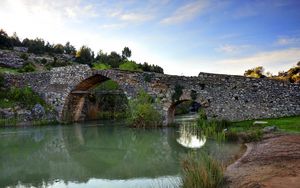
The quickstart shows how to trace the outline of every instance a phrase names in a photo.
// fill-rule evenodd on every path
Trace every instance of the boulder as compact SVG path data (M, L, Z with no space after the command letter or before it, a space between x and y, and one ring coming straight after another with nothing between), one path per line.
M45 111L44 107L40 104L36 104L32 109L31 111L32 115L35 119L39 119L45 116Z
M32 114L30 110L22 109L21 109L17 111L16 112L18 120L19 121L23 121L25 122L30 121L34 118L32 118Z
M266 126L268 127L264 127L263 130L264 133L269 133L277 131L277 127L275 126Z
M8 119L13 118L14 118L14 112L12 108L2 108L4 109L0 109L0 118Z

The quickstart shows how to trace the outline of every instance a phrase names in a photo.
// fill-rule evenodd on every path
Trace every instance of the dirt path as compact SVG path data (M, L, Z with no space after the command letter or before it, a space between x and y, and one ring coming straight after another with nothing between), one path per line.
M300 188L300 135L286 135L281 134L273 135L265 135L261 142L247 144L247 151L240 159L233 164L227 167L225 174L229 182L229 187L236 188L257 188L262 187L271 188Z

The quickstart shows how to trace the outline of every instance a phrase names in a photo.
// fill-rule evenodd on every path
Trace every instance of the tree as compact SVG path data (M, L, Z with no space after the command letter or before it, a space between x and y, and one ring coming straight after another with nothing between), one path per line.
M146 62L143 63L145 64L139 64L139 68L146 72L151 72L162 73L163 75L164 71L160 66L154 65L150 65Z
M72 44L71 46L70 42L67 42L64 47L64 52L67 54L72 55L76 55L76 49Z
M256 68L250 69L245 71L244 76L249 77L258 78L262 78L266 77L264 74L264 68L261 66L257 67L254 67Z
M76 61L82 64L86 64L91 65L93 61L94 57L94 55L92 51L89 47L85 46L82 46L76 54Z
M54 53L61 54L65 53L64 52L64 46L61 44L56 44L54 47Z
M13 46L9 37L6 32L2 29L0 29L0 48L11 48Z
M297 66L300 66L300 60L297 64Z
M21 46L22 43L21 42L19 39L19 38L16 33L17 32L14 32L12 37L10 38L11 40L11 44L14 46Z
M33 39L35 40L27 39L27 38L23 40L22 43L23 46L28 47L28 52L37 54L41 54L45 52L46 51L45 44L44 40L39 38Z
M184 87L178 84L176 84L174 88L174 92L175 91L172 96L172 101L174 102L179 101L181 96L183 93L183 91Z
M45 46L45 52L49 53L53 53L54 46L52 45L48 42L47 42ZM24 44L24 39L23 42Z
M124 47L123 52L122 50L122 55L123 59L126 59L131 57L131 51L128 47Z
M123 61L121 56L117 53L116 52L112 52L110 53L112 54L108 55L107 60L107 62L103 62L109 65L113 68L119 68L120 64L122 64Z
M150 65L146 62L143 63L145 64L140 64L140 68L144 71L149 72L151 71L151 65Z

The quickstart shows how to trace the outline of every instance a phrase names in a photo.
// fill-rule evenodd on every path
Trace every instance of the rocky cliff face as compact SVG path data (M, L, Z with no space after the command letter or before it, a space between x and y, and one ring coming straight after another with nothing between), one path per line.
M46 65L46 64L50 64L54 62L54 61L58 62L62 64L67 63L71 61L74 61L74 56L69 55L65 54L60 54L50 55L46 54L38 55L32 53L28 53L18 49L19 50L0 50L0 66L10 68L16 68L14 69L22 68L26 62L31 62L42 67Z
M19 52L16 52L8 50L0 50L0 66L10 68L22 68L25 62L25 60L20 57Z

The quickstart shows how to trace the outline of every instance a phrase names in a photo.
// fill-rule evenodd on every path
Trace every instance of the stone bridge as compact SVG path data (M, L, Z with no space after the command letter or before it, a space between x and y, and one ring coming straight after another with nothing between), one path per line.
M164 124L171 123L174 119L175 106L184 101L189 101L193 100L201 104L209 118L226 119L236 121L241 120L265 118L300 115L300 86L296 85L268 79L257 79L240 76L201 73L196 77L176 76L145 72L133 72L117 70L93 70L85 65L76 65L73 66L54 68L50 71L35 73L28 73L20 75L6 75L7 83L18 86L29 86L43 98L46 102L54 107L57 112L58 121L68 120L77 121L79 118L84 104L86 92L103 81L110 79L117 82L128 98L134 98L140 89L144 90L155 99L159 99L160 105L156 107L162 114L164 118ZM175 92L176 85L180 85L183 89L183 93L178 101L172 101L172 96Z

